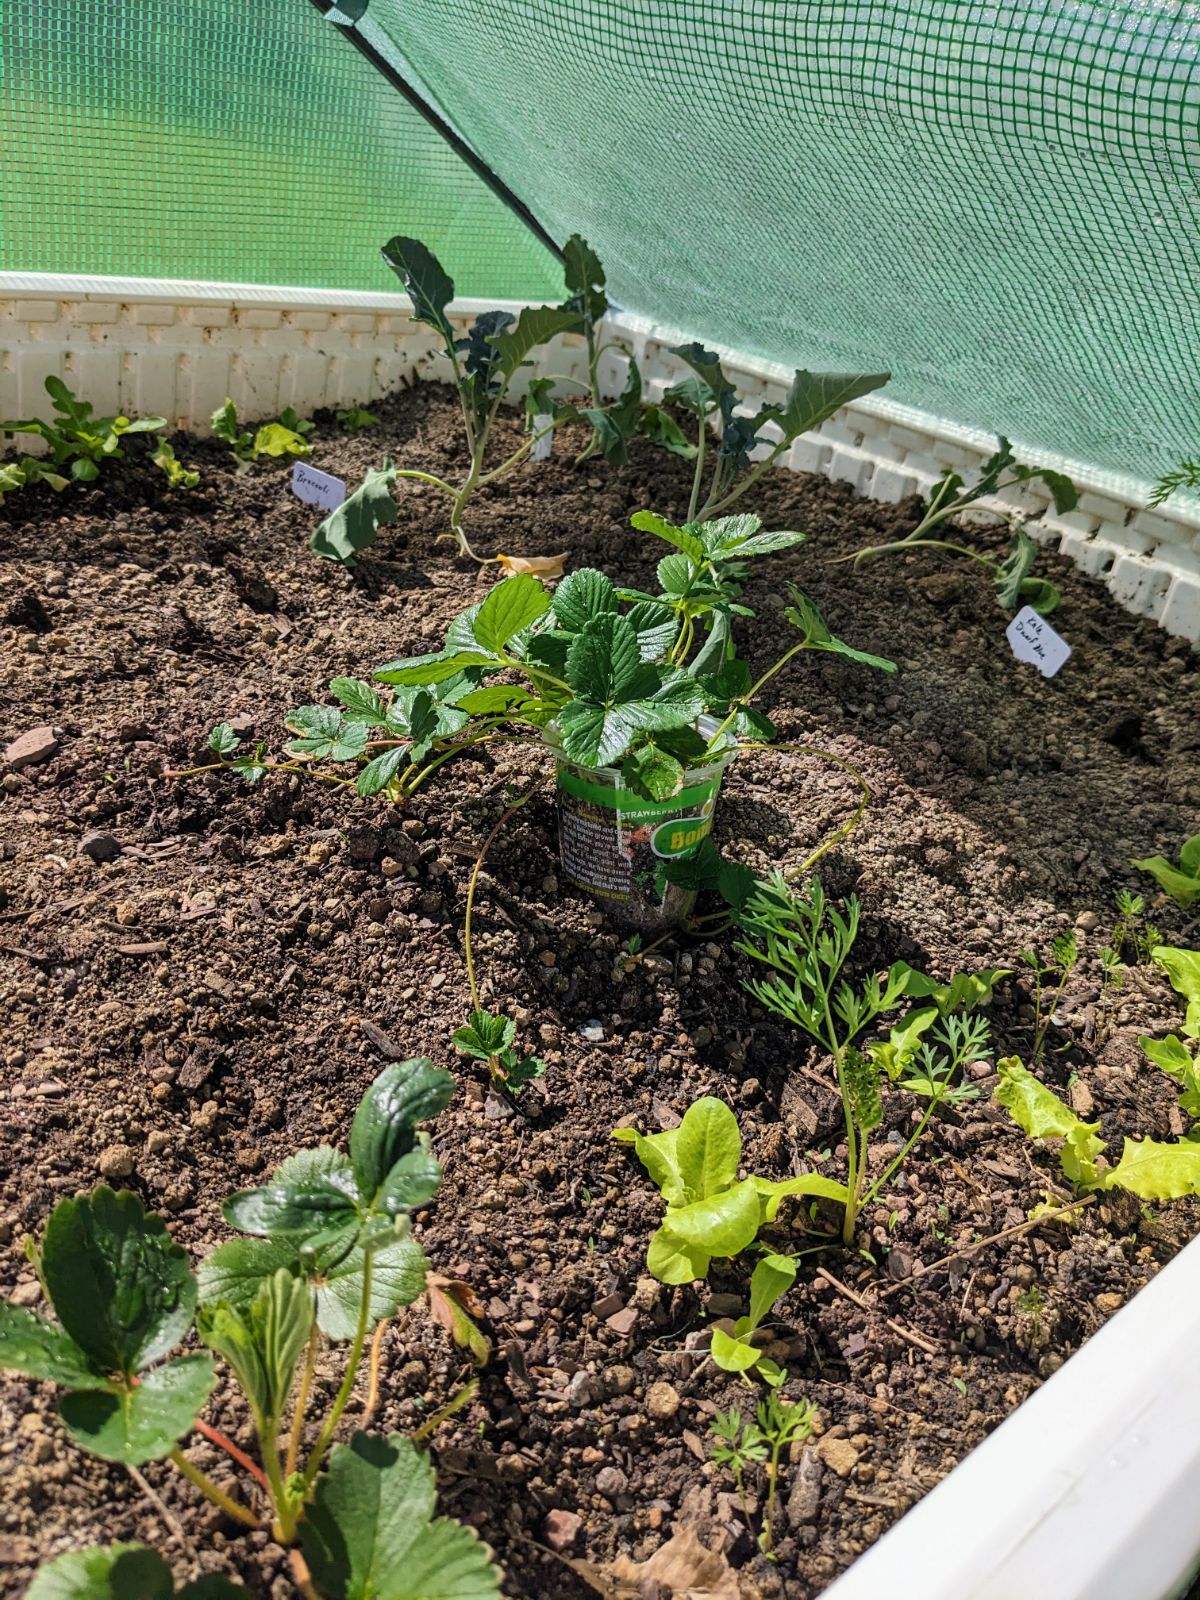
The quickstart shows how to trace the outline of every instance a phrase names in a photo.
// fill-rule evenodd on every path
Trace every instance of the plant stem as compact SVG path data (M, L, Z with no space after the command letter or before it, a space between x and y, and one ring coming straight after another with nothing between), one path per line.
M274 762L264 759L253 764L264 769L297 773L337 785L354 786L355 780L342 779L332 775L313 770L310 766L296 762ZM163 771L160 776L165 779L179 779L212 771L238 771L230 762L219 761L187 769Z
M315 1372L315 1366L319 1332L317 1323L314 1318L307 1345L300 1386L295 1405L285 1461L285 1476L290 1478L296 1470L307 1407Z
M269 1490L269 1484L266 1476L257 1463L223 1434L202 1419L197 1418L194 1424L198 1432L222 1449L235 1461L253 1476L263 1490Z
M368 1392L362 1419L364 1429L378 1407L380 1388L380 1371L382 1344L388 1324L387 1318L381 1320L376 1329L371 1343L368 1368L369 1372Z
M753 485L775 462L789 441L783 440L778 443L767 457L755 465L745 478L731 490L718 498L714 499L714 493L710 494L700 512L700 517L704 519L718 516L750 489Z
M423 481L431 484L439 488L453 499L457 493L453 486L444 480L427 472L410 469L394 469L394 477Z
M708 426L707 417L703 415L700 418L697 446L697 454L692 487L689 499L687 522L695 521L704 468Z
M998 571L999 563L967 547L946 541L933 539L907 537L907 538L876 547L868 547L845 557L838 558L833 564L852 559L856 564L874 557L895 551L927 547L941 549L967 557L994 571Z
M543 780L539 777L523 795L505 810L489 832L476 858L470 875L467 892L464 925L464 955L473 1009L480 1010L480 1000L474 968L472 934L472 924L475 894L479 876L490 848L498 834L509 819L530 800Z
M263 1525L251 1512L218 1487L203 1471L188 1460L180 1447L176 1446L169 1453L168 1457L181 1473L211 1501L237 1522L251 1529L258 1529Z
M368 1248L364 1254L362 1295L357 1326L348 1357L346 1370L332 1407L309 1457L304 1473L304 1488L309 1491L320 1468L326 1452L353 1392L369 1323L372 1280L372 1253Z
M718 744L727 729L735 719L739 710L749 704L770 679L774 676L797 654L807 647L807 640L803 640L787 651L751 687L745 695L739 696L736 703L710 739L706 748L706 754L711 753Z
M943 1096L938 1095L930 1097L929 1103L914 1132L882 1175L867 1188L862 1198L862 1206L869 1204L883 1189L893 1174L902 1164L924 1131Z
M442 1407L428 1418L422 1425L409 1436L412 1442L420 1442L431 1435L440 1425L464 1406L474 1395L478 1386L477 1381L472 1379Z

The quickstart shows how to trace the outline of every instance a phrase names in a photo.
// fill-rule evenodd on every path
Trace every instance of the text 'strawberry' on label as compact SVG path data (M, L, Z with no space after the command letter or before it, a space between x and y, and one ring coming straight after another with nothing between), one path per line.
M328 511L336 510L346 500L346 485L342 479L297 461L293 467L291 485L293 494L303 502L316 505Z
M1006 630L1006 637L1017 660L1035 663L1043 677L1049 678L1056 674L1072 654L1071 646L1060 636L1047 620L1031 607L1026 605L1014 618Z

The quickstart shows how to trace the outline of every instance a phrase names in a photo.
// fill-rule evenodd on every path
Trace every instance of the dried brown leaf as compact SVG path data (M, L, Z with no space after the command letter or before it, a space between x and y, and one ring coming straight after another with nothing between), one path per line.
M509 574L529 573L545 578L553 578L562 576L568 552L563 552L556 555L534 556L530 557L507 555L498 552L494 559Z
M659 1592L676 1600L759 1600L759 1592L746 1576L735 1572L720 1549L708 1550L690 1528L677 1527L670 1538L646 1562L636 1562L622 1555L604 1566L577 1559L568 1563L604 1600L640 1600L645 1594Z

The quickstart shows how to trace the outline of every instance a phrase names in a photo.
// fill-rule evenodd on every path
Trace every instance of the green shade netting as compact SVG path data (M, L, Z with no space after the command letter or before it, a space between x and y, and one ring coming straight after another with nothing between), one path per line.
M371 0L360 26L422 85L433 103L558 239L581 230L605 259L612 294L628 308L702 337L794 365L894 372L886 397L1114 471L1145 478L1200 449L1200 5L1163 0L989 4L926 0Z
M551 254L376 71L310 5L282 0L8 0L0 9L0 269L178 278L391 291L401 288L379 257L379 245L398 230L421 236L443 255L461 294L536 299L561 291L561 274Z

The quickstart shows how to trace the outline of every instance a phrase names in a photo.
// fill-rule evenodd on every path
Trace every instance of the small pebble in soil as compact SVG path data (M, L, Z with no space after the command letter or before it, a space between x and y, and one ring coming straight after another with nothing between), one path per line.
M824 1436L816 1446L816 1451L826 1466L840 1477L848 1477L858 1462L861 1453L849 1440L832 1436Z
M678 1412L681 1402L679 1394L672 1384L661 1380L651 1385L646 1397L646 1410L651 1418L661 1421L670 1419Z
M614 1498L624 1493L628 1486L628 1478L625 1472L614 1466L603 1467L595 1479L598 1492L610 1498Z
M8 744L4 752L4 761L10 772L17 772L26 767L44 762L56 753L59 747L59 740L54 729L48 726L39 726L20 735Z
M103 1178L114 1180L130 1177L134 1169L135 1154L129 1145L118 1143L105 1148L97 1158L97 1168Z
M601 1042L604 1038L604 1028L602 1022L593 1018L586 1021L580 1029L581 1038L589 1042Z
M97 864L112 862L120 855L122 847L120 843L111 833L95 830L84 834L77 847L77 853L86 857Z
M551 1549L561 1554L572 1546L582 1526L582 1518L576 1513L564 1510L550 1510L543 1521L543 1533L547 1543Z

